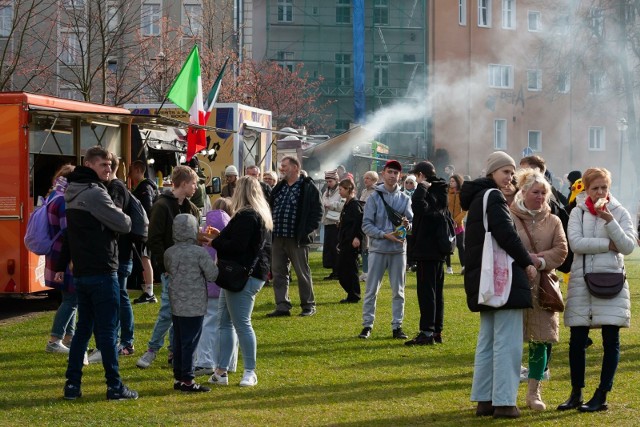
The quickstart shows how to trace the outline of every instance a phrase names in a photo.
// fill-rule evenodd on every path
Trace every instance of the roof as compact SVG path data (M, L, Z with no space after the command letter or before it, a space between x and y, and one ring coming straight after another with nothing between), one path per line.
M4 92L0 94L0 104L23 104L27 105L29 109L37 109L53 111L75 111L91 113L108 113L120 115L130 114L129 111L123 108L67 99L46 95L41 95L25 92Z

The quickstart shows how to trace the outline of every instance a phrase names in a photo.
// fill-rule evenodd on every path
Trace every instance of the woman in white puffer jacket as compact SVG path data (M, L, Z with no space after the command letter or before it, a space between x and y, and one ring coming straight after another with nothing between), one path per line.
M572 210L568 226L568 241L575 255L571 270L563 322L571 329L569 358L571 375L572 391L569 399L558 407L559 410L576 409L585 412L593 412L607 409L606 394L611 390L620 355L619 328L630 326L630 298L629 285L626 279L621 292L611 299L601 299L590 294L583 276L586 272L611 273L624 271L624 256L632 253L635 247L637 235L630 214L618 201L609 194L611 179L610 172L603 168L590 168L585 171L582 180L586 190L577 197L577 209ZM591 400L582 405L582 389L585 385L586 350L590 328L601 328L604 352L600 383ZM604 206L600 207L597 200L606 199Z

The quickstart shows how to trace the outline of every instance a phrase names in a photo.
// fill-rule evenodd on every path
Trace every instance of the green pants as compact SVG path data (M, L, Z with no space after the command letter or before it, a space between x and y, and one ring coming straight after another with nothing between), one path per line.
M529 368L528 377L529 379L542 380L544 373L548 366L551 355L552 344L543 342L529 341Z

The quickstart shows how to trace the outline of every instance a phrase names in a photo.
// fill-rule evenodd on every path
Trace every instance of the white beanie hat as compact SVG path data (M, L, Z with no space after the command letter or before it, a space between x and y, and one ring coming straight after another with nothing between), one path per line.
M229 165L225 170L225 176L231 176L233 175L238 176L238 172L236 167L233 165Z
M415 175L408 175L405 180L405 182L408 181L410 181L414 183L417 183Z

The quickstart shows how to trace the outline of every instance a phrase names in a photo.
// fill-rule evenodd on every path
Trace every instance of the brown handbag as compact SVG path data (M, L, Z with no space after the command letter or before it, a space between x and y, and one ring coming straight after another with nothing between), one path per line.
M538 292L538 303L542 309L554 312L563 312L565 308L559 282L558 276L551 270L545 270L540 272L540 280ZM534 251L538 252L534 242L524 222L521 218L518 218L522 224L523 228L529 239Z
M623 267L623 272L619 273L595 273L593 272L584 274L584 280L591 295L598 298L605 299L611 299L618 295L623 288L626 279L626 275ZM583 255L583 272L585 272L585 261L586 255Z

